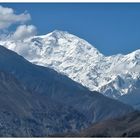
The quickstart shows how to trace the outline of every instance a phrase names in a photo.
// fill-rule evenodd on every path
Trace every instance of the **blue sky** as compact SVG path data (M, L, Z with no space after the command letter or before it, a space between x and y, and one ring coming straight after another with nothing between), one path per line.
M39 4L31 3L18 4L16 3L2 3L0 5L12 8L18 13L23 13L26 9L30 14L32 18L28 24L32 24L36 26L38 31L39 35L48 33L56 29L61 30L67 31L80 37L86 40L98 49L102 53L106 55L111 55L119 53L126 54L140 48L140 4L131 4L125 3L117 4L113 4L105 3L107 4L90 3L84 4L80 3L76 4L68 3L67 4L57 3L52 4L46 3ZM14 29L14 25L11 29Z

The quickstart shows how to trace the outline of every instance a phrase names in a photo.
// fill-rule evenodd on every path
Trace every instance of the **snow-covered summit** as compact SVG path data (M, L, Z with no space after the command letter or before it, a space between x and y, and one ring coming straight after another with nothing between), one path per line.
M86 41L74 35L68 33L68 32L56 30L46 35L32 37L22 41L14 41L12 40L0 41L0 45L1 44L23 56L31 62L40 65L53 68L54 69L69 76L72 79L82 84L87 87L91 90L95 90L101 92L105 95L110 97L117 98L122 95L126 94L134 88L136 83L140 76L140 50L131 53L126 55L122 55L120 54L106 57L102 54L94 47Z

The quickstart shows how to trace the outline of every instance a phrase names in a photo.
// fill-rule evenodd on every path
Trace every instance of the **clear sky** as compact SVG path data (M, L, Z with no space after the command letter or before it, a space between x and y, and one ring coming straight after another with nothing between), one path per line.
M90 3L84 4L80 3L76 4L68 3L67 4L57 3L52 4L46 3L40 4L30 3L18 4L14 3L12 4L8 3L4 4L0 4L0 5L12 8L18 13L24 12L26 9L33 19L28 23L34 25L37 27L39 35L48 33L56 29L61 30L67 31L80 37L86 40L98 49L102 53L106 55L111 55L119 53L126 54L140 48L140 4L130 4L126 3L116 4L107 4Z

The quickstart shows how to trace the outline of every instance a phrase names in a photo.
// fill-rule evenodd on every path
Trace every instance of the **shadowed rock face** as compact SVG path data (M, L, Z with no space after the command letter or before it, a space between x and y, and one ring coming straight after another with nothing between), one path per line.
M27 61L22 57L11 51L1 46L0 47L0 106L1 120L0 127L0 132L1 136L45 136L52 135L58 133L76 132L82 129L87 127L91 124L99 121L120 116L133 111L132 108L115 100L107 98L100 94L96 92L91 92L86 88L79 84L73 81L66 76L58 73L51 69L38 66L32 64Z
M27 90L24 87L18 80L11 75L7 73L0 71L0 136L6 137L17 136L21 137L34 136L47 136L54 133L77 131L78 130L85 127L84 124L88 124L88 123L85 116L77 111L73 108L69 106L64 106L61 104L53 101L45 96L35 95L37 94L32 94Z

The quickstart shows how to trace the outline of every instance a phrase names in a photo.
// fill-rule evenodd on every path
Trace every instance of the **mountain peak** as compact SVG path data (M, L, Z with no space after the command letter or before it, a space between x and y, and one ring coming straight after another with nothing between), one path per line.
M52 31L52 32L49 33L44 35L40 35L36 37L47 38L52 36L52 37L60 38L66 36L66 35L70 35L70 33L67 31L58 30L57 29ZM71 34L72 35L72 34Z
M83 39L80 38L74 35L69 33L66 31L54 30L53 32L49 33L46 35L40 36L36 36L32 38L28 39L24 41L27 45L28 43L28 49L32 48L30 49L37 51L34 53L42 53L40 54L44 56L44 55L49 57L50 55L56 57L55 55L60 56L60 58L64 58L66 56L72 57L77 55L77 57L81 55L91 55L91 53L94 57L98 57L103 56L98 50L89 43ZM21 46L20 44L17 46ZM41 57L43 56L39 56Z
M54 30L54 31L46 35L47 36L43 37L47 39L45 41L51 40L51 42L55 42L56 43L55 45L60 47L65 46L67 47L64 49L68 49L66 48L71 47L72 50L72 48L75 49L73 48L78 49L84 49L84 51L88 50L92 50L94 53L92 54L101 54L96 48L89 43L83 39L78 37L78 36L72 34L66 31L56 30Z
M57 29L51 32L54 34L69 34L68 31L57 30Z

